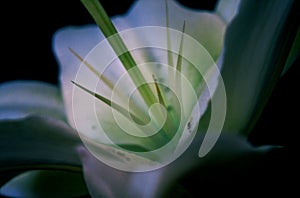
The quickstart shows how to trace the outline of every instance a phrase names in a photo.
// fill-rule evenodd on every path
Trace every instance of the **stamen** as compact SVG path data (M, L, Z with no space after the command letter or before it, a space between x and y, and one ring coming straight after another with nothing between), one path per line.
M159 86L157 82L157 80L154 75L152 75L155 85L155 86L157 93L159 101L159 103L165 107L166 109L166 104L161 91Z
M76 52L71 48L68 49L85 65L97 76L112 90L116 91L116 92L122 99L126 100L126 97L123 92L122 92L114 86L112 82L105 77L105 76L100 74L94 67L85 60ZM131 110L133 110L137 115L145 120L145 124L147 121L148 123L150 119L148 115L146 115L139 109L135 103L132 103Z
M182 29L182 32L180 44L179 48L177 61L176 66L177 75L175 76L176 78L176 85L177 93L178 93L180 97L182 97L182 93L181 89L182 89L181 77L182 73L181 74L182 70L182 61L183 45L184 40L185 26L185 21L184 21Z
M73 81L71 81L72 83L86 92L92 95L104 103L113 108L130 120L132 120L131 119L135 121L135 123L142 125L145 125L145 123L136 116L130 112L129 112L124 108L120 105L108 99L103 96L92 91L91 91L83 86Z
M165 132L166 130L166 133L169 133L169 129L170 130L175 127L174 123L176 123L176 118L174 114L174 112L170 106L168 106L166 102L165 95L160 87L157 82L157 80L154 75L152 75L155 85L155 86L157 93L159 101L160 104L166 109L167 113L166 121L164 129Z
M105 76L100 73L90 64L85 60L76 52L71 48L69 47L68 49L70 50L72 54L76 56L83 64L84 62L84 65L97 76L98 76L112 91L114 86L112 82L108 80Z
M183 45L184 38L185 28L185 21L184 21L182 29L182 33L181 38L179 49L177 61L176 68L177 71L181 72L182 61Z

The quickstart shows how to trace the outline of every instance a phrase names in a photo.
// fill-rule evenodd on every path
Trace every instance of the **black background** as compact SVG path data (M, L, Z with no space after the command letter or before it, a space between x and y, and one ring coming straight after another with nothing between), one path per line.
M55 84L57 83L57 77L58 67L52 51L51 40L54 32L60 28L69 25L81 25L94 22L93 20L79 0L53 0L51 1L4 1L1 5L1 35L2 39L1 46L1 52L2 62L0 78L0 82L19 79L43 80ZM110 16L125 13L134 0L124 0L120 1L112 0L101 0L102 5ZM177 2L184 2L184 5L196 8L213 9L215 4L215 0L197 2L191 0L185 1L181 0Z
M3 1L1 4L1 60L0 83L12 80L41 80L57 85L58 67L53 55L51 43L53 33L59 28L69 25L80 25L94 22L80 1L74 0L54 0L50 1ZM258 189L263 190L268 194L275 194L278 192L283 192L290 193L295 190L293 179L298 182L296 161L299 154L297 151L299 127L298 128L299 116L299 98L298 94L299 90L298 86L299 62L299 58L291 69L279 81L267 105L249 138L252 143L256 145L271 144L284 145L284 149L272 153L254 169L248 174L238 177L242 181L236 181L235 185L240 186L243 182L249 186L249 191L254 191ZM110 16L125 13L134 0L128 0L118 1L114 0L100 0ZM216 1L185 1L181 0L180 3L198 9L213 9ZM251 182L246 182L250 178ZM233 185L232 190L236 189ZM260 190L256 193L260 194Z

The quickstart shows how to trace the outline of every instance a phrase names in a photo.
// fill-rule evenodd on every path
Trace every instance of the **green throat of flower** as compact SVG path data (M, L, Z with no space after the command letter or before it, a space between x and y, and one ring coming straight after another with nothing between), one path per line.
M171 84L173 83L176 88L176 94L170 95L166 90L168 89L161 83L160 83L155 74L152 74L153 82L151 83L146 83L144 76L120 35L113 24L111 20L98 0L80 0L89 12L104 35L108 40L109 44L116 54L122 54L118 56L118 58L127 72L133 68L135 68L132 72L128 72L132 81L136 86L137 91L141 96L148 109L152 109L152 112L156 120L165 120L162 127L158 126L159 132L150 137L142 137L136 138L137 145L118 145L127 150L142 152L158 149L171 140L175 135L178 130L180 124L182 114L180 104L177 97L182 98L181 87L181 78L175 73L181 73L183 57L182 56L184 39L183 35L185 30L185 22L183 23L182 32L176 63L174 65L171 49L172 45L170 35L169 27L168 4L166 0L166 39L168 50L167 54L168 60L168 65L173 68L168 73L168 78ZM148 114L143 113L139 108L133 104L134 111L132 112L121 105L105 97L98 93L94 92L74 81L72 83L84 91L95 97L127 118L134 121L138 125L144 126L148 124L151 119ZM87 61L71 48L69 48L70 52L75 56L94 74L113 91L114 88L114 84ZM107 38L112 36L114 36L113 40ZM150 108L155 106L158 108Z

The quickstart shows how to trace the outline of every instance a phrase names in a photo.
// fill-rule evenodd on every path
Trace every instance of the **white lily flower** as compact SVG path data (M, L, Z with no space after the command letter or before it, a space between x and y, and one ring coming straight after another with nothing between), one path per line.
M213 80L200 74L207 75L217 60L221 52L226 27L236 12L238 1L229 1L220 3L214 13L194 11L185 8L173 1L167 1L168 3L161 1L137 1L126 15L114 18L113 22L118 30L123 32L123 37L130 37L125 41L128 48L133 48L131 52L137 64L154 63L173 65L176 71L176 65L181 64L177 55L170 58L168 54L158 50L146 50L140 52L134 48L151 46L181 53L188 58L195 60L194 65L200 65L200 72L185 63L177 73L185 73L180 81L184 83L184 78L188 78L182 94L184 99L178 102L183 103L185 114L182 126L171 125L180 131L187 130L188 120L192 120L189 114L196 104L199 96L200 108L198 115L194 113L194 120L198 120L200 116L204 113L210 98L209 94L213 93L217 83L217 79ZM73 87L72 81L76 81L79 85L92 91L98 89L96 93L109 98L113 94L103 87L110 87L106 84L115 84L126 71L121 62L114 62L114 66L108 67L111 55L107 52L90 52L96 45L102 41L105 37L96 25L89 25L85 27L67 27L57 32L54 38L54 50L61 68L60 78L69 122L88 138L96 140L101 143L109 144L109 140L100 135L101 129L98 125L99 119L106 119L102 122L107 123L114 119L109 117L110 107L107 111L107 104L94 103L94 98ZM164 83L173 91L176 96L180 95L175 87L179 84L174 83L167 70L149 69L139 66L148 83L152 80L153 88L155 83L152 76L161 80L157 83ZM133 142L119 132L113 142L120 141L117 145L135 144L139 147L156 147L147 142ZM136 87L128 82L135 77L129 76L116 89L122 90L124 96L133 92ZM160 29L154 27L164 27L167 25L173 29L182 30L185 23L184 33L193 37L184 37L173 30ZM211 81L210 90L200 93L199 87L204 85L203 79ZM98 87L99 78L88 69L101 73L107 71L102 75L106 78L99 81L109 82ZM149 111L143 107L136 107L133 113L143 120L144 115L138 112ZM113 98L116 105L126 107L126 100L119 98ZM115 124L107 126L112 134L123 129L113 127L119 125ZM207 51L196 50L192 42L199 42ZM143 99L148 106L154 96L145 96L141 93ZM87 56L85 65L93 65L93 69L85 67L80 67L83 57ZM176 111L172 117L180 120L180 113L175 104L173 107ZM142 29L133 29L132 33L123 30L136 27L153 27ZM188 84L191 84L194 93L188 92ZM132 99L134 104L141 106L137 99ZM94 114L94 104L97 109L98 118ZM131 126L127 131L139 131ZM172 96L164 93L166 98L172 100ZM157 92L149 89L143 93ZM168 129L164 130L170 133L175 129ZM194 121L195 128L197 128L198 121ZM139 134L152 129L142 130ZM154 140L154 143L165 142ZM184 52L179 52L181 46ZM109 50L109 46L103 48ZM205 57L209 53L211 57ZM172 104L169 100L165 102ZM132 163L127 166L132 167ZM101 53L105 55L96 55Z
M82 80L78 74L82 62L81 58L92 56L90 51L105 38L97 26L93 24L80 27L67 27L60 30L53 36L54 52L61 67L60 74L62 97L66 114L67 120L72 128L68 128L63 122L56 122L64 117L60 105L53 105L52 95L46 98L38 96L33 98L46 102L34 104L27 102L23 103L24 110L21 114L9 108L5 109L9 113L1 114L0 127L9 132L17 134L17 130L13 126L17 123L26 128L24 138L31 136L30 131L35 131L29 123L35 123L43 129L49 127L49 131L54 134L50 138L60 137L57 149L63 151L63 145L67 144L67 152L72 153L68 159L62 159L63 154L56 156L52 149L41 161L51 164L79 164L75 149L79 154L88 188L92 197L107 196L124 196L153 197L162 196L174 182L183 175L191 170L211 165L230 162L243 157L253 156L257 157L269 150L270 147L258 148L252 146L241 134L247 134L259 108L266 100L268 95L261 94L264 89L269 94L275 81L279 76L288 55L277 49L289 50L291 46L282 35L285 30L293 32L287 21L292 16L288 15L292 10L293 1L260 2L225 0L219 2L214 12L206 12L191 10L183 7L174 1L168 1L168 12L169 20L166 19L166 3L161 1L138 0L131 8L126 15L114 17L112 21L119 31L144 26L167 26L182 31L185 23L184 33L191 36L204 46L218 66L222 71L227 95L229 100L224 130L214 148L203 148L209 152L205 158L198 158L199 148L203 140L209 141L212 137L216 141L211 134L205 135L211 110L209 106L211 98L208 94L213 94L213 98L221 107L224 102L220 96L223 88L217 87L218 83L217 78L210 77L214 83L213 89L196 92L195 96L199 97L200 111L195 115L197 126L200 116L204 124L199 127L196 138L186 152L173 162L159 169L146 172L134 173L114 169L97 160L93 152L98 151L100 156L105 150L110 157L116 157L120 160L129 158L140 159L139 155L124 151L118 154L118 149L109 146L106 140L99 144L99 138L96 134L98 125L94 114L94 110L86 104L94 104L95 98L72 85L71 81L80 82L76 85L97 92L95 84L99 79L85 66L84 72L91 72L90 78ZM155 51L146 51L146 56L138 51L132 54L138 63L143 63L146 59L163 63L176 65L177 56L168 59L168 54ZM186 41L187 37L182 40L181 36L174 38L175 34L171 33L170 43L166 42L167 48L179 53L181 42ZM90 153L79 143L77 135L73 130L79 127L85 138L84 143L93 142L88 147L94 155ZM6 150L11 152L12 159L23 158L32 164L32 159L14 152L12 148L6 145ZM197 75L191 72L189 81L194 89L199 83ZM12 185L25 180L18 179L0 189L0 193L5 194ZM99 116L108 117L105 108L112 108L106 104L100 104ZM18 90L25 90L18 85L0 87L0 95L15 86ZM36 85L25 85L29 96L40 91L32 92ZM132 38L124 42L130 41L129 46L141 42L140 37ZM189 49L187 44L183 50L194 57L197 52L193 49ZM51 118L35 117L43 114L52 108ZM116 62L116 72L125 71L121 62ZM157 41L162 37L164 41L169 39L167 35L158 34ZM4 105L9 104L9 99L0 104L1 112ZM5 154L1 153L1 162L7 162ZM82 98L78 97L72 98L74 93L82 93ZM162 77L166 77L168 70L161 72ZM112 76L108 74L109 81L116 82ZM184 119L187 130L190 123ZM154 78L159 77L160 72L156 72ZM154 86L153 93L160 92ZM34 155L34 159L38 159L42 155ZM12 97L18 102L15 92ZM124 92L128 91L128 86L124 86ZM2 133L0 137L10 138ZM196 104L192 102L192 107L188 106L190 110ZM155 161L150 155L150 163ZM160 98L162 94L157 94L156 98ZM117 100L118 104L122 104L122 100ZM154 79L151 84L157 85ZM215 146L212 142L208 147ZM62 136L56 133L62 131ZM103 87L100 91L107 91ZM41 111L34 111L40 107ZM12 164L19 164L12 160ZM72 141L67 140L69 136ZM236 75L231 74L236 71Z

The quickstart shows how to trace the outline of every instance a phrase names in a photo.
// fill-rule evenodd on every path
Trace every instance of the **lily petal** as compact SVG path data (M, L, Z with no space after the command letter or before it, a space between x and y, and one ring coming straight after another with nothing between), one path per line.
M0 120L7 119L16 119L25 117L33 114L38 115L44 115L61 120L66 120L61 94L58 87L48 83L40 81L10 81L0 85Z
M222 70L222 75L225 85L228 101L228 106L224 128L225 131L247 135L251 130L270 94L283 69L285 62L298 28L294 26L297 19L294 14L298 11L292 6L297 2L291 1L261 1L259 2L246 0L241 3L239 11L235 18L229 26L226 33L223 55Z
M73 130L73 129L63 122L49 117L33 116L29 116L24 118L11 120L0 120L0 139L1 143L0 148L0 172L4 173L19 170L23 171L30 169L58 169L75 170L80 171L80 162L76 153L75 148L82 143L79 138Z
M46 198L61 197L81 197L89 194L81 172L69 172L58 170L33 170L21 174L11 180L0 188L0 195L8 197L26 197L35 198L42 197Z
M35 184L40 181L48 187L54 187L48 179L56 175L60 175L62 180L72 175L75 183L78 182L78 185L85 188L85 183L80 178L81 170L81 166L74 148L81 143L76 133L65 123L66 119L63 105L58 88L53 85L44 82L32 81L14 81L1 84L0 89L0 111L1 115L0 124L0 151L0 171L1 175L0 180L0 186L4 185L0 190L1 195L12 197L16 197L18 192L23 195L18 197L40 197L44 195ZM43 171L36 173L29 172L23 173L27 176L17 175L25 171L34 169L58 169L61 173ZM66 193L70 195L74 193L81 195L83 193L87 194L87 191L78 192L71 187Z
M217 4L216 11L215 11L226 23L230 23L235 16L238 11L238 10L240 3L241 0L219 0Z
M293 65L296 60L300 55L300 27L298 27L297 35L296 36L292 47L289 54L288 58L284 67L284 69L281 75L284 75L289 68Z
M223 133L213 150L203 158L198 158L198 142L195 142L194 146L189 148L184 154L175 161L165 167L152 171L135 173L118 170L108 166L98 160L87 150L81 146L77 148L84 168L84 176L90 192L93 197L112 197L116 196L129 197L143 197L147 198L158 197L167 197L174 194L174 188L178 187L178 181L188 173L194 172L195 174L190 179L194 181L202 181L200 176L197 174L203 174L208 175L216 171L215 167L228 165L230 168L232 164L239 162L239 169L245 171L252 165L267 153L271 151L273 147L254 147L245 140L244 138L234 135ZM201 170L208 167L214 167L208 172L203 173ZM198 141L202 141L203 136L197 140Z
M227 23L229 23L237 9L240 2L234 0L230 0L219 4L215 12L206 11L189 9L178 4L178 2L172 0L168 2L168 14L171 16L169 20L169 27L181 31L184 20L186 23L185 33L193 37L204 46L215 60L219 57L223 44L223 37ZM128 14L124 17L129 27L152 26L166 26L166 20L165 1L156 1L138 0L130 9ZM225 9L229 16L228 16L226 21L222 19L225 15Z

